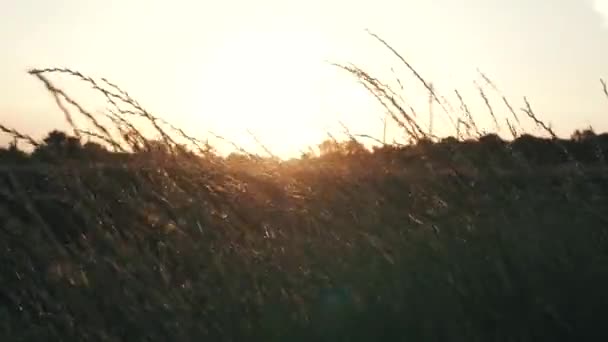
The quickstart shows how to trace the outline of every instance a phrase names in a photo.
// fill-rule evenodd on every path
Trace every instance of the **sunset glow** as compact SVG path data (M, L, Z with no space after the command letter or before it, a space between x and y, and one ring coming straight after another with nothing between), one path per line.
M605 61L608 57L607 32L603 23L605 2L560 0L560 7L549 1L532 2L520 0L510 2L469 0L461 4L442 0L424 2L387 0L354 3L340 0L327 3L316 0L304 3L269 0L253 3L237 0L215 4L184 0L174 4L158 1L86 1L62 0L51 4L43 1L29 0L9 4L5 21L0 24L0 38L7 53L0 56L2 70L0 111L5 124L41 137L50 127L66 128L63 116L38 82L25 73L31 67L69 67L94 77L106 77L126 89L151 111L196 136L205 139L211 131L253 151L260 152L259 143L267 145L279 156L293 156L326 138L328 133L341 135L345 124L352 132L381 137L384 111L353 77L327 63L354 63L397 89L406 101L418 114L423 125L429 121L428 93L398 59L365 32L366 28L385 39L458 108L453 89L458 89L482 122L487 116L485 106L473 81L479 81L478 68L488 74L518 108L524 95L529 97L537 110L564 135L573 126L585 126L592 123L600 130L608 126L598 80L605 71ZM448 118L439 109L434 129L451 129ZM491 99L502 113L500 94L490 92ZM389 126L389 139L403 135L394 125ZM67 90L79 93L78 84ZM81 101L91 105L90 98Z
M205 120L217 125L228 120L241 129L238 143L251 146L251 139L246 130L260 137L261 142L270 146L280 154L292 152L323 137L323 114L328 110L329 92L328 86L336 84L336 73L325 60L330 54L330 44L322 35L304 31L284 31L261 30L257 31L243 31L226 36L224 42L215 49L211 50L199 74L201 80L192 89L200 93L200 103L196 105L195 113Z

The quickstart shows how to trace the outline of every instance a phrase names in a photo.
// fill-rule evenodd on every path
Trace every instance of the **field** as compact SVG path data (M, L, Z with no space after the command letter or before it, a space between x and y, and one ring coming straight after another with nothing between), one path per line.
M5 341L437 341L574 341L608 340L606 321L608 298L608 177L605 156L608 152L608 135L585 130L561 139L528 108L508 121L513 140L478 130L469 114L457 119L459 130L453 138L439 138L425 132L382 84L358 68L344 67L392 110L393 118L412 139L409 144L386 144L367 149L353 136L345 142L326 140L317 152L287 161L243 153L220 157L210 145L191 137L155 117L116 86L67 69L31 70L61 104L72 104L77 114L64 109L69 123L76 114L90 121L92 130L75 129L71 134L53 131L41 142L2 125L0 129L32 147L27 152L16 143L0 153L0 333ZM51 82L49 76L58 73L77 78L101 92L116 109L102 118L92 115ZM546 131L545 138L524 134L515 127L518 120L530 120ZM146 137L131 118L143 119L158 133L157 138Z

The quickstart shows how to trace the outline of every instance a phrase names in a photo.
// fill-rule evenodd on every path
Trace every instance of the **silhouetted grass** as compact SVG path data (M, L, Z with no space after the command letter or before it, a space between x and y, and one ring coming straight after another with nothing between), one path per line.
M603 155L608 149L607 136L581 132L573 139L560 139L534 112L527 100L522 112L551 136L545 139L518 134L520 118L505 97L501 97L515 123L506 120L515 139L511 142L481 131L457 90L462 116L448 110L451 106L393 49L454 123L456 138L442 139L424 130L394 90L355 66L339 66L357 78L388 110L392 119L411 137L409 145L387 144L367 151L351 133L349 142L328 141L321 145L322 155L287 161L244 153L220 158L209 143L192 137L153 115L112 82L97 81L69 69L31 70L56 100L73 126L73 137L55 131L42 142L0 125L1 130L35 145L32 153L21 152L15 145L0 155L0 228L0 334L8 341L197 341L534 341L607 340L605 323L608 279L607 207L608 183ZM103 94L110 107L104 117L94 115L53 84L50 76L56 73L76 77ZM83 115L92 125L84 129L76 127L72 115ZM480 92L497 127L500 120L481 87ZM147 137L135 118L143 119L159 138ZM80 144L85 137L106 144Z

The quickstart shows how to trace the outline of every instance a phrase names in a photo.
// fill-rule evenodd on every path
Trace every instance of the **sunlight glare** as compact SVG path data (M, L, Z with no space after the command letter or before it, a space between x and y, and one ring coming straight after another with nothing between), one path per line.
M601 16L603 21L602 23L604 28L608 28L608 1L604 0L594 0L593 2L593 6L596 12Z
M306 145L318 142L322 135L321 131L325 100L323 90L327 88L327 80L333 73L326 61L330 55L329 44L321 34L300 30L282 31L260 30L237 33L230 37L223 38L223 44L213 50L204 65L198 89L200 93L200 101L197 113L203 116L218 133L226 135L245 148L256 149L246 131L252 131L263 144L279 155L292 154Z

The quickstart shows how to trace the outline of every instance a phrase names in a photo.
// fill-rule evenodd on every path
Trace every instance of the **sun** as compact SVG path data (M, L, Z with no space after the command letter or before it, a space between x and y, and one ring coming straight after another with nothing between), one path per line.
M304 30L285 29L281 30L260 29L236 32L223 38L215 49L210 50L202 65L200 84L196 87L199 97L196 111L216 133L229 138L244 148L259 151L259 145L248 132L252 133L258 141L280 156L290 156L323 138L323 129L328 113L328 91L336 75L327 61L331 57L330 44L321 33Z

